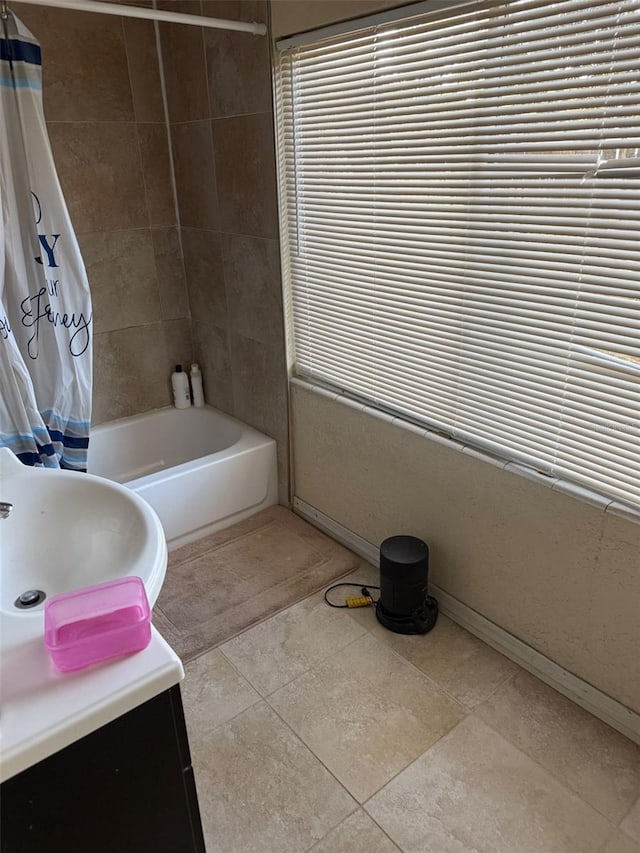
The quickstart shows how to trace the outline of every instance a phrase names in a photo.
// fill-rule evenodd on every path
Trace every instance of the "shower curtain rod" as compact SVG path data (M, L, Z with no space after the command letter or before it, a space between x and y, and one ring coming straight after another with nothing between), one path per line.
M202 17L197 15L124 5L106 2L96 2L96 0L20 0L21 3L43 6L127 17L221 29L252 33L256 35L266 35L267 29L265 24L206 17Z

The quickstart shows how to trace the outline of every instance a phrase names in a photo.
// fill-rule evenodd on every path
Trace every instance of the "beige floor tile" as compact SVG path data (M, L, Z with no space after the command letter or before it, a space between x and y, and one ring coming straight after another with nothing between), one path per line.
M336 582L348 582L375 586L379 586L379 569L363 559L358 566L350 573ZM340 590L335 592L336 598L336 602L340 602L340 594L353 594L347 590ZM377 597L377 590L374 595Z
M527 672L521 671L476 710L477 714L503 736L553 774L556 778L616 824L628 811L640 792L640 747Z
M460 705L440 691L436 685L400 658L387 646L369 635L364 635L334 656L319 663L306 673L270 696L268 700L322 761L360 802L365 800L457 723L464 713Z
M634 839L640 843L640 797L635 804L630 810L621 823L621 828Z
M308 849L356 808L356 804L344 789L266 704L261 702L213 731L205 749L198 750L193 759L207 853L265 853L269 851L299 853Z
M219 725L231 719L244 710L259 701L261 697L251 686L231 665L219 650L213 650L190 662L185 668L186 676L181 688L186 720L192 751L199 749L201 744L206 742L215 728Z
M635 841L623 832L616 830L608 842L602 853L640 853L640 844Z
M477 718L470 716L371 799L364 808L406 853L433 851L440 853L516 853L595 853L601 851L613 828L606 819L553 779L551 775Z
M346 819L328 834L325 838L312 848L313 853L399 853L397 846L391 841L369 816L360 809Z
M371 607L350 611L353 618L390 646L399 654L417 667L467 707L473 708L484 700L511 675L518 671L518 666L442 614L438 618L435 628L426 635L403 635L392 632L379 624Z
M308 670L313 664L338 651L363 634L365 630L341 611L330 608L324 601L321 595L315 595L252 628L221 647L224 654L252 684L258 690L265 695L269 694Z

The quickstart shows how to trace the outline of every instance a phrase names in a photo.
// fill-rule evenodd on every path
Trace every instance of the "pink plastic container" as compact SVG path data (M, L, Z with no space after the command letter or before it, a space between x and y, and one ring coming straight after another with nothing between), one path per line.
M56 668L63 672L75 671L104 660L129 654L146 648L151 640L151 612L143 582L138 576L131 576L55 596L45 602L44 615L45 628L44 635L45 646Z

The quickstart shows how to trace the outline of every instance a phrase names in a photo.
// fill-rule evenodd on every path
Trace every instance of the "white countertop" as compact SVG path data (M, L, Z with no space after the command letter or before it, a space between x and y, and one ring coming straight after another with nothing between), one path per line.
M157 695L182 680L184 672L180 659L153 627L151 644L144 650L127 657L105 662L77 672L62 674L55 669L43 644L43 613L8 615L1 614L0 631L4 636L0 675L0 782L8 779ZM33 620L39 620L39 629Z

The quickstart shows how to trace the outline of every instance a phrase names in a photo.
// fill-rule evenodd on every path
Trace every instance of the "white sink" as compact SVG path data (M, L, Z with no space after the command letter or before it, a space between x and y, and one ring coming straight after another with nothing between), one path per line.
M16 599L27 590L43 590L48 598L55 594L128 575L138 575L143 579L151 605L156 601L166 573L167 549L163 529L153 509L129 489L97 476L65 471L24 467L7 448L0 448L0 501L14 504L9 516L0 520L0 781L4 781L141 704L181 680L184 671L178 658L152 626L152 643L141 652L105 662L75 673L60 673L55 669L43 645L44 603L22 610L15 606Z
M14 605L19 596L29 590L43 590L47 598L59 593L128 575L139 575L143 580L150 603L155 604L166 573L167 551L163 529L153 509L137 495L126 488L101 477L69 471L26 467L6 448L0 448L0 500L14 505L8 517L0 520L0 610L6 615L24 619L37 614L42 618L43 602L23 610Z

